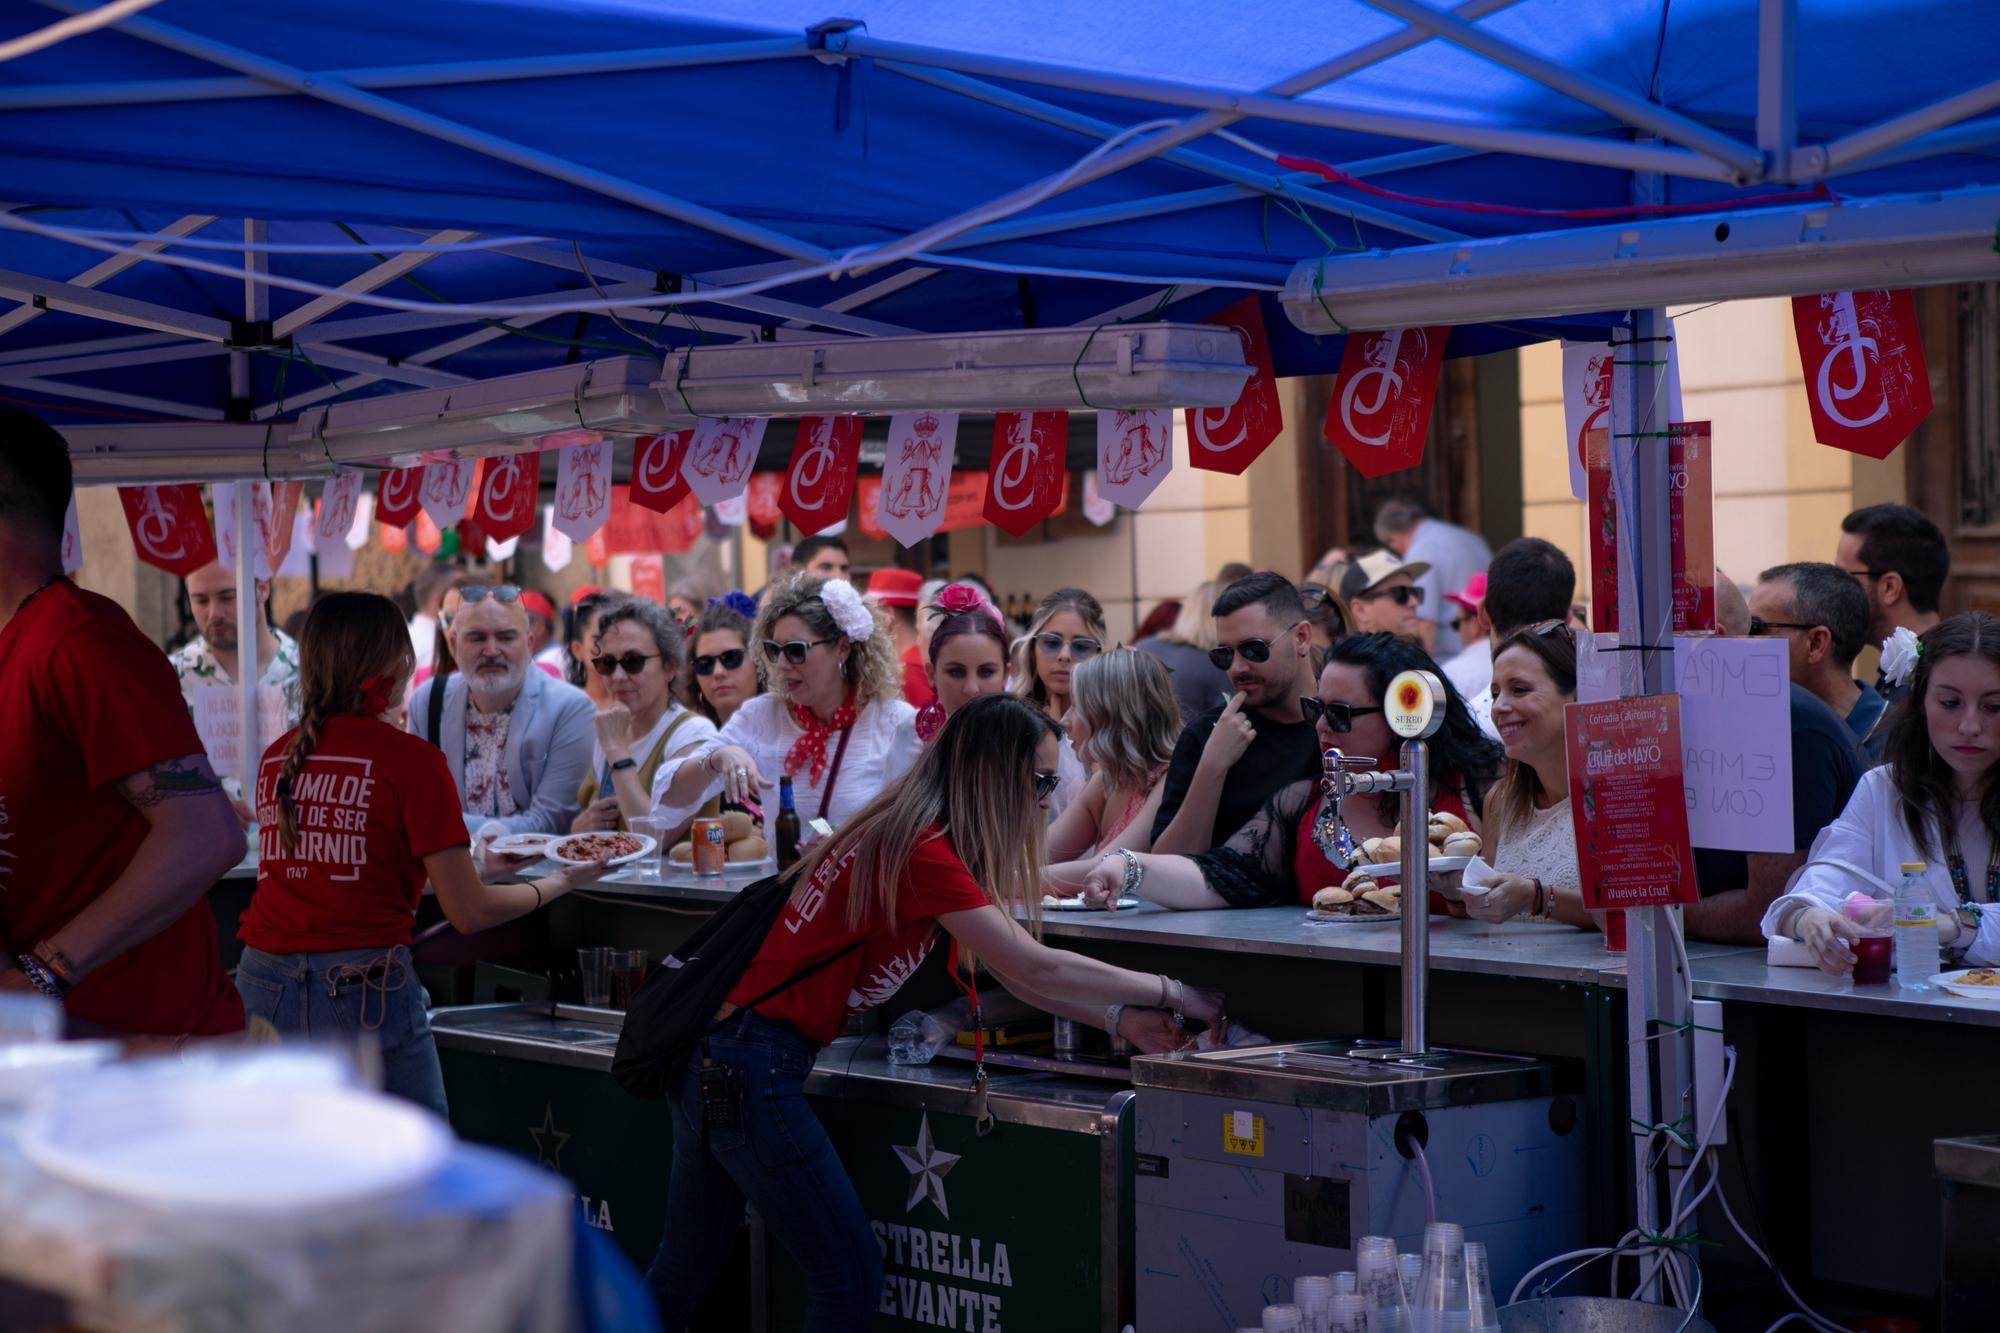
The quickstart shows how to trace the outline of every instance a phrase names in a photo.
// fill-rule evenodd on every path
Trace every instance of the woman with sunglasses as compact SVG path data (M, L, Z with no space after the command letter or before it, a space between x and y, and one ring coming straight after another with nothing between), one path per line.
M1135 894L1168 907L1184 909L1260 906L1278 902L1311 903L1315 893L1347 878L1313 839L1322 799L1320 781L1310 778L1282 789L1222 847L1188 856L1139 855L1120 849L1098 860L1051 868L1051 880L1084 884L1083 895L1092 905L1109 906L1122 894ZM1412 640L1385 633L1350 636L1331 645L1313 697L1300 700L1308 717L1315 720L1319 746L1372 757L1386 770L1398 766L1400 742L1387 727L1382 702L1391 680L1406 670L1438 671L1430 656ZM1501 749L1479 732L1462 698L1446 684L1444 726L1429 743L1433 782L1428 805L1478 828L1485 795L1498 775ZM1341 811L1356 845L1395 831L1401 798L1387 793L1379 798L1347 800Z
M741 591L733 591L708 603L691 628L693 643L680 682L681 698L718 728L727 723L743 703L763 690L750 649L751 630L758 604Z
M1012 692L1039 708L1060 725L1070 708L1072 674L1078 665L1103 651L1107 630L1102 607L1094 596L1081 588L1067 587L1048 594L1037 606L1027 633L1013 648ZM1080 793L1088 775L1066 736L1062 744L1060 771L1062 779L1049 806L1058 816Z
M652 601L632 599L604 610L598 619L592 669L609 687L613 703L595 713L596 744L589 772L577 793L580 812L572 824L572 832L624 830L629 820L651 814L655 787L670 788L681 767L717 736L712 722L675 702L674 691L685 634L677 620ZM662 834L668 844L678 840L682 829L676 828Z
M665 1328L681 1330L733 1243L747 1200L801 1269L808 1298L807 1329L856 1332L873 1327L883 1292L882 1250L852 1183L805 1095L805 1081L821 1048L836 1038L850 1013L886 1003L944 936L949 936L952 968L973 958L1013 995L1048 1011L1099 1027L1110 1025L1148 1053L1175 1049L1185 1043L1175 1015L1223 1027L1223 998L1160 975L1128 971L1036 940L1047 794L1056 781L1057 732L1044 713L1002 693L974 700L954 713L907 778L874 796L800 862L794 895L717 1015L721 1025L667 1095L674 1119L673 1160L662 1245L647 1277ZM724 1069L735 1072L735 1113L717 1124L702 1095ZM796 978L798 983L753 1005L752 1001Z
M896 730L914 718L915 710L901 698L902 671L885 614L862 599L850 582L800 573L783 578L765 590L752 634L769 691L741 705L702 757L706 771L702 799L719 789L728 803L763 802L782 775L791 778L795 803L802 827L819 818L836 828L906 770L909 758L895 754ZM775 817L776 802L765 803L766 815ZM673 818L683 813L677 800Z
M1049 833L1050 856L1060 861L1119 845L1142 851L1151 847L1151 830L1163 793L1162 781L1181 731L1181 715L1167 668L1148 654L1122 649L1092 657L1077 668L1067 729L1070 742L1092 773L1077 799L1060 814Z

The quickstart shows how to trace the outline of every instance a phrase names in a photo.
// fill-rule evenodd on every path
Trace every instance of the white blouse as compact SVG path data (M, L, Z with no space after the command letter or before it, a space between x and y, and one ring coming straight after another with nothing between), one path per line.
M1548 887L1580 892L1580 878L1568 796L1548 809L1531 809L1520 825L1488 829L1498 844L1489 861L1496 871L1540 880Z
M1875 886L1832 862L1846 862L1881 879L1892 889L1900 882L1902 862L1923 861L1926 866L1926 880L1940 913L1955 913L1959 903L1946 865L1933 850L1916 846L1902 820L1889 768L1885 765L1866 772L1840 816L1819 834L1804 866L1793 879L1786 893L1768 907L1760 926L1767 939L1790 935L1794 917L1802 906L1819 906L1836 913L1850 892L1875 892ZM1960 844L1976 900L1983 894L1990 842L1975 813L1961 820ZM1983 911L1977 933L1966 953L1967 964L1990 965L2000 961L2000 907Z
M895 745L898 728L913 721L915 709L904 700L873 700L861 708L851 729L830 802L819 783L812 782L808 769L792 776L794 803L802 826L821 816L836 828L889 784L907 772L916 755ZM732 744L751 754L761 774L775 785L759 799L773 819L778 806L775 784L784 771L785 758L802 732L787 706L773 694L761 694L746 701L713 738L687 761L704 763L716 749ZM720 778L712 776L695 803L685 809L662 809L665 818L688 818L722 787ZM841 742L837 733L828 737L826 768L821 779L833 777L833 761ZM656 801L665 791L656 784Z
M1088 780L1088 771L1075 752L1068 737L1064 735L1060 742L1058 770L1059 783L1047 802L1047 813L1050 824L1072 802L1080 795ZM890 767L898 776L912 768L921 754L925 743L917 736L914 710L909 719L898 725L890 743Z

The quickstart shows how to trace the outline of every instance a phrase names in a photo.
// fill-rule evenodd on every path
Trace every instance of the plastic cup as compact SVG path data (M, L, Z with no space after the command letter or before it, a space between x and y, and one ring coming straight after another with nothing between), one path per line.
M1855 985L1869 985L1886 984L1892 980L1893 948L1894 940L1893 931L1883 932L1864 931L1850 946L1856 958L1851 978Z
M1334 1286L1331 1278L1323 1275L1308 1275L1295 1278L1293 1286L1293 1303L1298 1306L1304 1316L1306 1333L1327 1333Z
M1330 1312L1329 1321L1330 1333L1372 1333L1369 1321L1369 1307L1364 1297L1357 1291L1335 1292Z
M648 951L610 949L608 963L610 974L610 1001L613 1008L626 1009L633 994L644 980L649 960Z
M627 820L629 830L634 834L653 838L655 844L653 850L631 863L631 869L640 876L657 878L661 873L665 850L664 837L670 826L663 820L650 816L643 816Z
M1305 1325L1303 1313L1296 1304L1276 1304L1265 1307L1262 1313L1261 1324L1262 1333L1304 1333Z
M1357 1292L1356 1274L1352 1270L1334 1273L1331 1276L1335 1296L1343 1294L1352 1294Z
M578 952L582 1004L591 1007L608 1007L611 999L612 948L599 947L579 947Z
M1469 1325L1469 1300L1464 1253L1464 1233L1461 1225L1449 1222L1436 1222L1426 1225L1417 1297L1411 1304L1416 1333L1465 1333Z
M1358 1294L1366 1304L1366 1333L1406 1333L1411 1329L1408 1300L1403 1286L1395 1242L1392 1237L1368 1236L1360 1239L1356 1246L1356 1282Z
M1624 910L1611 910L1604 913L1603 931L1607 952L1623 953L1627 950L1626 933L1626 916Z
M1466 1241L1464 1251L1469 1297L1469 1326L1472 1333L1499 1333L1500 1319L1492 1285L1490 1266L1486 1246L1481 1242Z
M1398 1266L1405 1295L1413 1313L1416 1308L1420 1280L1423 1268L1423 1259L1421 1255L1401 1252L1398 1257Z

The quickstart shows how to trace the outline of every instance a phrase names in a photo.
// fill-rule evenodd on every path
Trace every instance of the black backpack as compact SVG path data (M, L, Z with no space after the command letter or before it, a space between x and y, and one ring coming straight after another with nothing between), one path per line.
M793 876L777 874L746 886L674 953L656 964L630 999L612 1066L614 1077L633 1096L665 1098L699 1043L719 1026L714 1019L790 900ZM754 1008L814 974L859 946L856 939L739 1008Z

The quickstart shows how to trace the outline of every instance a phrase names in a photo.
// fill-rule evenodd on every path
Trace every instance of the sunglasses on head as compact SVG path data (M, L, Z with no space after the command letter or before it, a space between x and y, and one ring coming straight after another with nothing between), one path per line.
M1085 636L1078 636L1065 640L1062 635L1052 632L1045 632L1035 636L1035 642L1042 651L1051 656L1059 656L1067 645L1074 660L1081 660L1091 657L1102 651L1101 641Z
M461 605L471 605L486 600L489 596L502 603L510 604L518 601L522 594L522 589L516 585L508 584L491 585L481 584L473 584L459 589Z
M700 677L706 677L712 674L718 664L726 671L735 671L743 665L746 655L746 650L739 648L727 650L713 655L697 655L692 658L694 674ZM803 661L803 653L799 660Z
M1300 699L1301 708L1306 721L1316 723L1323 718L1332 732L1341 734L1350 733L1355 717L1384 713L1386 709L1381 706L1355 706L1338 702L1330 703L1324 702L1315 697L1307 696Z
M804 664L811 647L837 642L832 637L808 640L793 640L782 643L768 639L763 642L763 648L767 661L774 663L782 658L794 666Z
M1235 645L1220 645L1208 651L1209 660L1218 669L1227 671L1238 653L1250 664L1261 664L1269 661L1272 654L1272 641L1253 637ZM1288 633L1304 621L1295 621L1282 633Z
M591 665L600 676L609 677L621 666L628 677L635 677L643 671L647 662L658 659L658 654L647 655L629 652L620 656L601 655L591 659Z
M1749 636L1756 637L1767 636L1776 630L1793 630L1810 631L1818 626L1794 622L1776 622L1768 621L1753 615L1750 620Z
M1035 799L1039 802L1046 800L1055 790L1060 783L1060 774L1052 772L1037 772L1033 775Z
M1360 594L1357 600L1391 599L1403 606L1421 606L1425 599L1425 591L1422 587L1408 586L1399 586Z

